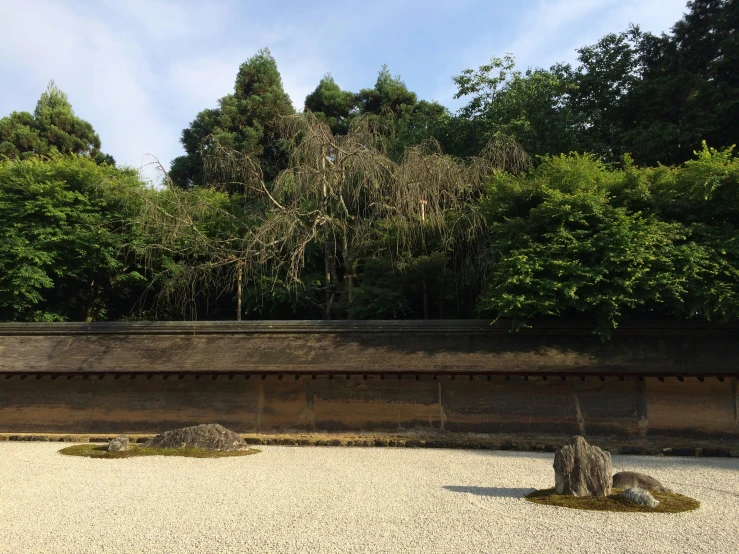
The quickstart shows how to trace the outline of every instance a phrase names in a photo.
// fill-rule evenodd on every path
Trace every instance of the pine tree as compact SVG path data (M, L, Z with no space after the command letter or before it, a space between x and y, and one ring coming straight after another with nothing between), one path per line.
M175 184L184 188L204 185L202 152L215 143L257 157L262 164L262 169L268 180L274 177L284 165L284 155L280 148L276 125L280 118L295 113L290 98L284 90L275 59L267 49L263 49L240 66L235 83L234 92L220 99L218 108L201 111L187 129L183 130L181 141L187 153L173 160L170 176Z
M113 158L100 152L101 140L90 123L76 116L66 95L55 85L54 81L50 81L45 92L41 95L33 114L26 112L14 112L8 116L0 119L0 159L25 159L35 156L47 156L54 153L83 155L91 157L98 163L106 162L114 165Z

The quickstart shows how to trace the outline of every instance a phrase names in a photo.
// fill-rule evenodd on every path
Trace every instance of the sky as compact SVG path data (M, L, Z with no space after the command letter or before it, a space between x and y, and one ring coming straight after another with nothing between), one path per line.
M456 90L451 78L467 68L477 68L496 56L512 53L519 69L547 67L558 61L576 63L577 47L592 44L607 33L624 31L631 22L652 33L668 32L684 13L686 0L396 0L351 1L347 0L274 0L267 2L241 0L0 0L0 118L14 111L32 111L50 79L67 94L76 114L91 123L100 136L104 152L112 154L119 164L143 168L145 178L153 155L167 168L172 159L184 153L178 138L200 110L217 106L218 99L232 91L238 67L261 48L268 47L277 61L284 87L298 110L324 74L331 73L342 89L355 91L373 86L383 63L422 99L435 100L456 111L464 102L453 98Z

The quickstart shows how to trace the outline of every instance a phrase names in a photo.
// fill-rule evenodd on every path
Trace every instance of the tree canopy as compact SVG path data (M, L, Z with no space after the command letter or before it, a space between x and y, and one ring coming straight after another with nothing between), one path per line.
M276 62L268 50L261 50L238 67L233 92L199 113L181 135L184 151L156 187L144 185L134 170L113 167L91 125L75 116L65 95L51 83L33 113L15 112L0 120L0 319L18 321L196 318L506 318L518 329L540 318L584 318L604 339L627 318L667 318L727 321L739 318L739 159L736 154L739 91L737 85L739 3L735 0L694 0L670 32L657 37L632 26L577 49L577 63L518 70L511 54L452 77L463 106L455 112L432 100L423 100L385 66L363 89L346 90L328 73L306 98L303 113L297 113L284 90Z
M279 146L276 128L279 118L295 112L289 97L283 88L281 77L274 58L268 50L263 49L241 65L237 75L233 93L220 99L217 108L205 110L199 113L187 129L183 130L181 140L186 154L175 159L170 170L170 177L179 186L184 188L203 185L203 151L215 142L253 156L258 156L265 174L273 177L284 165L284 155Z
M33 114L26 112L14 112L0 120L0 159L27 159L34 156L48 156L56 153L85 155L100 163L114 164L113 158L101 152L101 141L90 123L76 116L66 95L51 80L46 90L41 96Z

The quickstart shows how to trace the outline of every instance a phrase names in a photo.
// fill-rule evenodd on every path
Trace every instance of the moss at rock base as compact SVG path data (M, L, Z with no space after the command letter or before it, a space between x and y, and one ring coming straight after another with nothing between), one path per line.
M622 489L613 489L613 493L606 497L578 497L566 495L558 495L553 489L538 490L531 493L524 498L529 501L538 504L586 510L621 512L672 513L676 513L694 510L700 507L699 501L689 497L674 493L649 491L660 503L656 508L650 508L646 506L634 505L619 496Z
M121 452L107 452L107 445L84 444L67 447L62 449L58 453L71 456L81 456L94 458L113 459L127 458L145 456L175 456L201 458L217 458L243 456L259 453L260 450L251 448L245 451L224 451L210 450L198 448L160 448L137 445L131 445L129 450Z

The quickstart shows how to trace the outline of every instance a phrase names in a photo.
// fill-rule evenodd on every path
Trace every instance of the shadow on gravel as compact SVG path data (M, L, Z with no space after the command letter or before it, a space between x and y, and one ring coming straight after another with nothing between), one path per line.
M520 488L498 487L457 486L444 486L443 488L452 492L469 493L481 496L504 498L522 498L537 489L531 488Z

